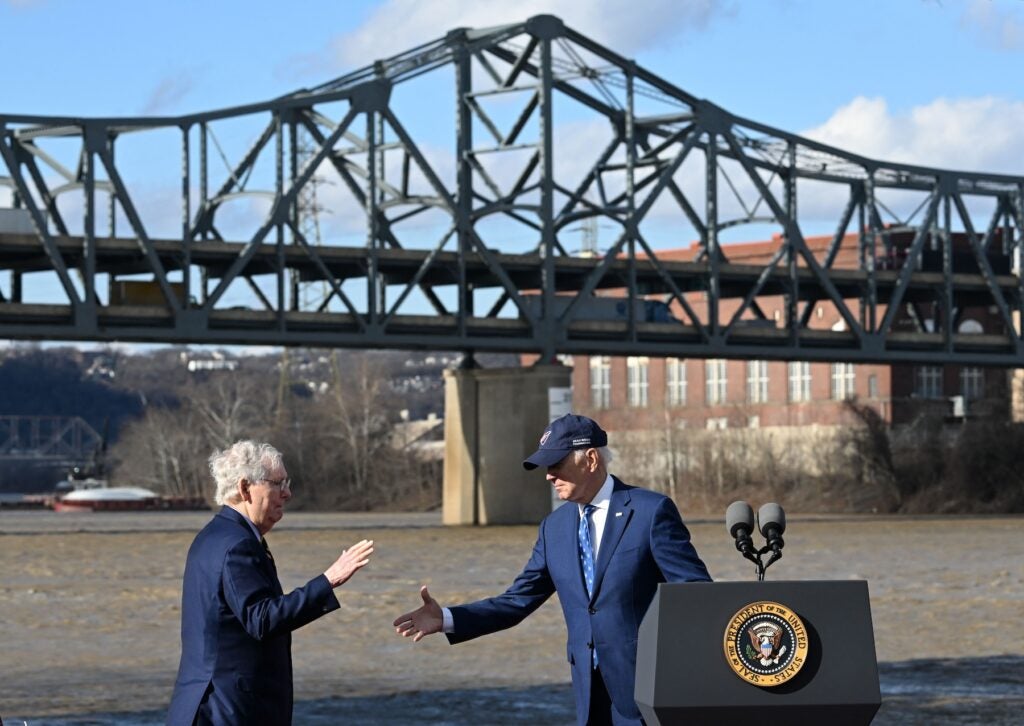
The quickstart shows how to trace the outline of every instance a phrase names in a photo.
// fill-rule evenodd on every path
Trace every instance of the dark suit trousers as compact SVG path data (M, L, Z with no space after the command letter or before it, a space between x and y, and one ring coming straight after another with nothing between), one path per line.
M588 726L612 726L613 722L611 715L612 704L601 674L599 668L592 670L590 704L588 722Z

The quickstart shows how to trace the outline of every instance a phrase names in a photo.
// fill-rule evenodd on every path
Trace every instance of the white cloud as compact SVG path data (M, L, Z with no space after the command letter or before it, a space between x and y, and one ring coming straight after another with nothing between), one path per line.
M964 11L960 19L961 25L974 30L978 37L979 42L987 46L994 45L1004 50L1016 51L1024 50L1024 2L998 4L992 0L973 0Z
M441 37L455 27L483 28L522 21L540 13L559 16L568 26L621 53L628 54L669 40L691 30L704 30L716 17L735 13L733 2L718 2L714 0L646 0L640 8L635 0L521 0L515 4L492 0L385 0L360 28L334 40L334 55L347 66L361 66Z
M938 99L904 113L891 113L884 99L859 97L839 109L821 126L805 131L802 135L856 154L879 160L905 163L931 167L993 173L1024 174L1024 138L1019 121L1024 115L1024 102L988 96L980 98Z

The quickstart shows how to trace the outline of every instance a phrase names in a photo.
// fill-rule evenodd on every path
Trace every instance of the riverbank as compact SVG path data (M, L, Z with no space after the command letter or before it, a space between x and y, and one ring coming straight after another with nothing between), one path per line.
M437 637L415 644L397 637L389 625L394 616L416 605L421 582L444 604L501 592L524 564L536 535L536 527L441 528L438 514L289 514L269 537L285 589L300 585L327 566L342 547L367 536L377 542L373 565L339 590L342 610L295 633L296 724L401 724L425 718L439 724L522 723L555 724L572 722L572 702L564 653L564 626L557 603L549 602L517 628L453 648ZM0 511L0 547L5 554L0 589L0 634L3 644L0 714L6 724L148 724L161 722L179 657L181 575L187 547L210 513L168 512L63 515L46 512ZM877 723L1012 723L1024 709L1024 659L1013 654L1024 611L1024 517L803 517L791 514L784 557L768 572L771 579L864 579L868 580L885 704ZM750 566L735 552L721 521L691 520L694 542L717 580L751 580Z

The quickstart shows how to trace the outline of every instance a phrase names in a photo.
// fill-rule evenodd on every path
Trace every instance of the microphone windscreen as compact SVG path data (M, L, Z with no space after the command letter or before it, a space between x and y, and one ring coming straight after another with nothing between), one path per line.
M741 501L736 501L729 505L726 512L726 522L727 530L731 536L735 539L740 528L745 528L748 534L754 530L754 514L752 508L747 502Z
M776 503L766 503L758 510L758 523L761 534L767 537L767 530L772 526L780 535L784 533L786 525L785 514L781 506Z

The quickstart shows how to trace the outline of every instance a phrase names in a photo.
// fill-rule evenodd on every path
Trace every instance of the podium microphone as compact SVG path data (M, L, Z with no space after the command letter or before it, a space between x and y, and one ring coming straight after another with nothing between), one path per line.
M758 523L760 532L765 538L767 545L766 550L772 551L772 556L765 565L765 569L782 556L782 550L784 543L782 536L786 527L785 513L781 506L776 503L766 503L758 510Z
M751 537L754 527L754 512L748 503L743 501L736 501L729 505L726 512L726 526L730 536L734 538L736 549L742 553L744 557L758 564L758 559L756 555Z

